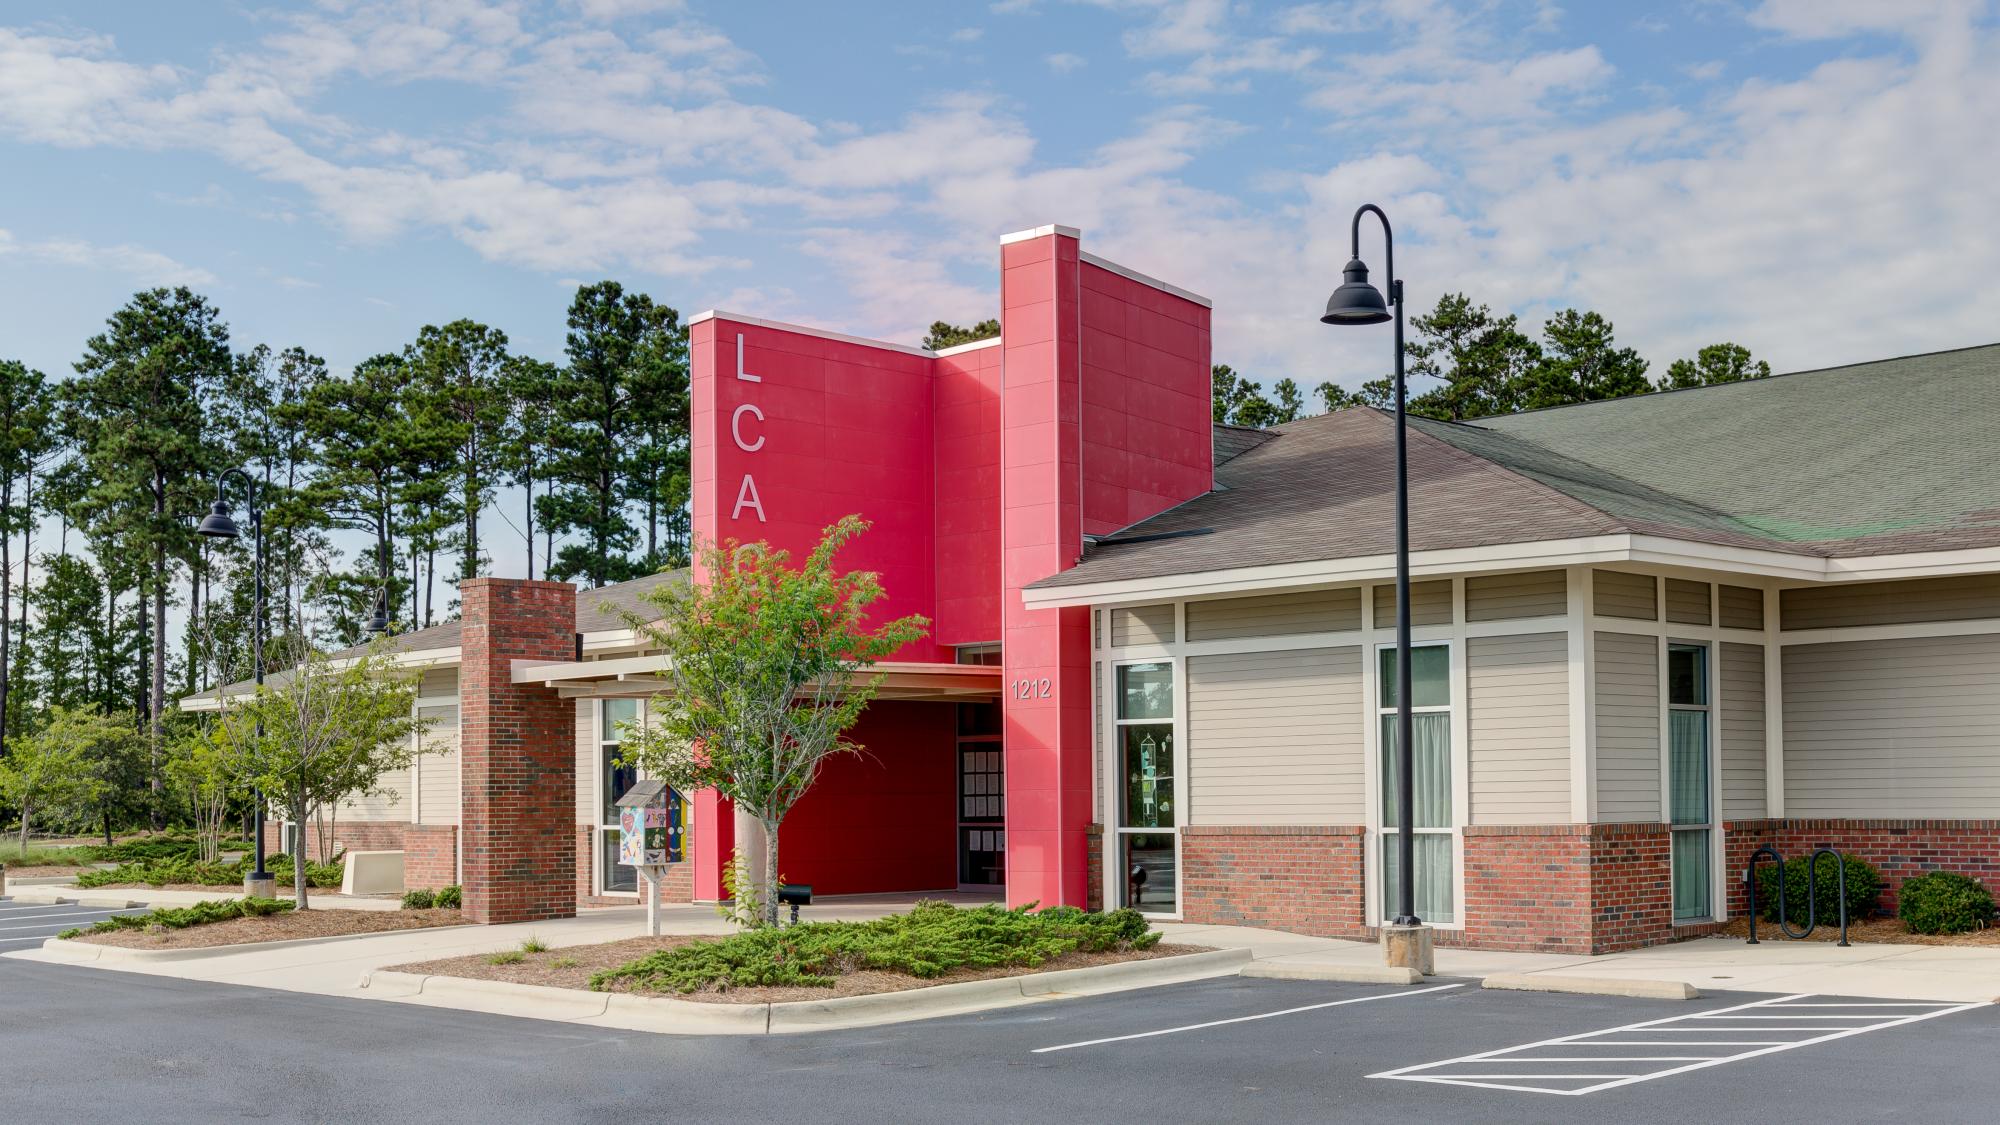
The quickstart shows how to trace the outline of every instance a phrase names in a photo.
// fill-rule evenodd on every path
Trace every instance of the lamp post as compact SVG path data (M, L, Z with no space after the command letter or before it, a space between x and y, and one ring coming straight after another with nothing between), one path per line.
M370 618L362 625L366 633L377 636L393 634L393 623L388 605L389 581L387 552L385 547L378 547L378 574L380 583Z
M203 536L228 541L240 539L241 533L232 517L226 494L227 481L233 476L243 481L253 537L253 604L252 621L253 671L255 683L260 690L265 682L264 644L264 555L260 504L255 480L241 469L228 469L216 478L216 497L209 515L202 520L196 531ZM265 867L264 805L261 790L254 790L254 870L245 877L245 892L252 897L275 897L275 880ZM263 728L261 717L257 720L256 735L261 740Z
M1397 913L1382 935L1389 964L1409 966L1429 976L1433 968L1431 934L1415 911L1413 720L1411 680L1410 556L1408 524L1408 488L1403 285L1394 272L1392 226L1381 208L1371 203L1358 207L1351 221L1351 257L1343 271L1343 282L1329 298L1321 322L1333 325L1371 325L1392 319L1388 306L1394 305L1395 498L1397 619L1396 636L1397 869L1399 873ZM1371 213L1380 221L1384 236L1388 298L1368 280L1368 269L1359 257L1359 231L1363 215Z

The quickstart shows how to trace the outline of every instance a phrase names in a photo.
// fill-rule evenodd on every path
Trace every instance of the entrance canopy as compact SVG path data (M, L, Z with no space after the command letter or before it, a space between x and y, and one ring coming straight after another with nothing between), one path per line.
M562 698L644 697L658 694L668 687L659 675L671 665L664 653L620 658L566 662L516 661L512 668L512 681L517 684L539 684L555 690ZM942 701L996 701L1001 695L1003 672L1002 667L924 662L882 662L872 670L882 678L877 700Z

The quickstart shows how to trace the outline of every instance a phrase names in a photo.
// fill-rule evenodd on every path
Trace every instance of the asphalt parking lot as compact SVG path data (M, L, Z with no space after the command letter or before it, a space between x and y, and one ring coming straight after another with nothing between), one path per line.
M71 904L46 905L19 903L10 898L0 899L0 952L33 947L69 928L86 926L115 914L144 913L144 907L122 910L92 908Z
M1677 1002L1484 991L1471 981L1398 988L1232 978L874 1029L763 1038L674 1038L365 1000L351 1000L0 959L0 1101L15 1120L198 1121L254 1116L284 1121L735 1121L801 1118L840 1122L1032 1121L1155 1122L1372 1120L1394 1113L1436 1121L1630 1122L1759 1116L1834 1122L1910 1119L1988 1121L2000 1096L2000 1008L1990 1005L1863 1007L1888 1002L1734 994Z

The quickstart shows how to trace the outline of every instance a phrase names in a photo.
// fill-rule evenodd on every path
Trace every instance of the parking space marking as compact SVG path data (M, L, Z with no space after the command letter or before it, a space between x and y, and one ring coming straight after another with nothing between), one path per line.
M1910 1002L1833 1002L1801 994L1762 1000L1721 1009L1619 1026L1376 1073L1372 1078L1576 1096L1892 1028L1984 1007L1986 1003ZM1753 1048L1718 1054L1597 1054L1600 1048L1644 1049L1668 1047ZM1799 1038L1719 1039L1654 1039L1650 1035L1690 1033L1803 1035ZM1638 1062L1672 1064L1650 1069L1594 1070L1596 1066ZM1852 1009L1845 1014L1806 1014L1793 1009ZM1807 1020L1840 1021L1844 1026L1827 1023L1803 1024ZM1707 1026L1696 1026L1693 1021L1715 1021ZM1738 1026L1714 1026L1735 1021ZM1884 1007L1907 1011L1883 1012Z
M27 918L31 920L28 924L0 926L0 930L14 930L40 927L42 919L49 919L79 917L102 917L113 912L96 910L32 915L14 915L0 914L0 920L15 918Z
M1464 982L1401 992L1375 994L1251 1015L1136 1033L1033 1049L1030 1053L1041 1054L1118 1042L1162 1036L1183 1032L1260 1020L1364 1002L1416 996L1466 987Z

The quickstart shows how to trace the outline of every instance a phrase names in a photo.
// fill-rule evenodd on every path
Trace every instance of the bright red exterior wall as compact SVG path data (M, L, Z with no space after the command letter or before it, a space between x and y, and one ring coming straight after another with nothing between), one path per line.
M1087 534L1107 534L1205 492L1212 486L1207 306L1089 261L1067 228L1048 228L1001 246L1002 341L941 356L715 313L691 327L693 524L698 541L763 540L803 554L838 517L860 512L874 527L840 558L844 566L877 570L888 593L880 616L921 613L932 620L931 636L897 654L900 661L949 662L955 646L1002 641L1008 691L1005 710L1008 900L1082 904L1087 894L1093 795L1088 613L1082 608L1029 612L1021 606L1021 588L1076 564ZM890 727L874 743L880 760L895 745L894 770L854 774L845 764L829 771L794 815L781 846L787 876L829 892L947 887L956 883L953 729L944 722ZM697 796L695 897L719 898L731 813L711 795ZM916 823L934 814L940 818L935 857L911 845L879 846L859 810Z
M835 757L783 823L780 846L780 872L787 881L812 884L816 895L950 889L957 884L955 796L955 706L946 703L889 701L873 704L849 734L866 752Z
M1002 352L997 343L937 358L933 383L936 482L936 607L934 637L945 646L991 643L1001 639L998 591L1001 583L1000 540L1000 397Z

